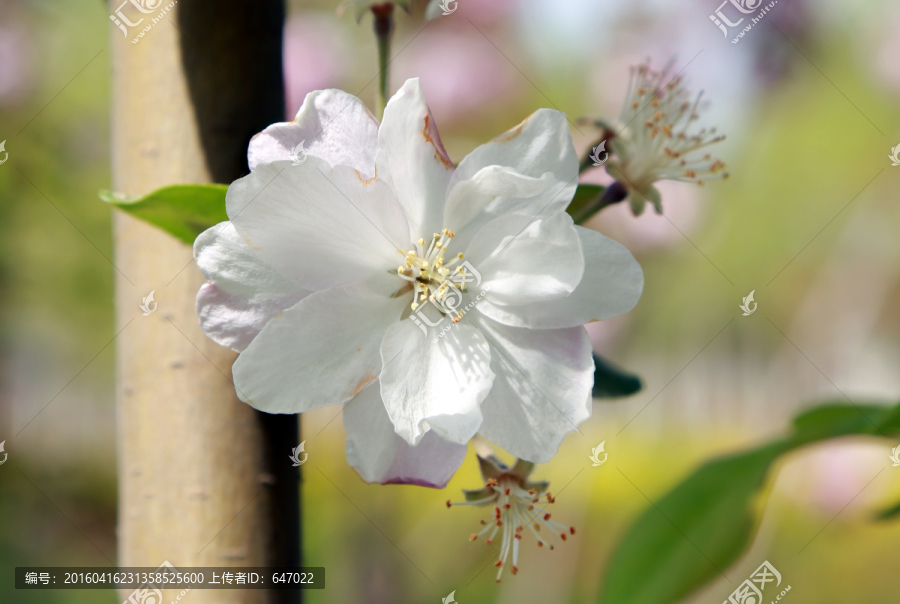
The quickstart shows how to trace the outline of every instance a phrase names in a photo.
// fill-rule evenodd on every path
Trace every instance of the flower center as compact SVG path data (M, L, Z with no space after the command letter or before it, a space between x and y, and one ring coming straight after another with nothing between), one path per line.
M569 534L575 535L575 527L568 527L551 520L551 514L535 509L544 494L547 504L555 503L555 499L547 492L545 493L535 488L525 489L517 478L510 476L502 476L498 479L488 478L484 496L468 498L466 502L458 503L447 502L447 507L454 505L474 505L481 506L494 505L493 518L489 521L481 520L484 527L481 531L470 536L470 541L476 541L479 537L487 535L485 543L491 545L498 532L501 532L501 549L495 565L499 569L495 580L500 581L503 569L512 550L512 559L511 572L515 575L518 571L519 543L526 528L535 537L538 547L543 547L545 541L539 534L543 526L553 534L558 535L562 541L566 541ZM550 544L549 549L553 550L554 546Z
M397 268L398 277L412 283L414 296L411 309L415 311L420 303L433 302L443 313L451 315L454 323L459 321L464 313L457 310L462 297L462 293L466 293L466 281L468 276L464 266L454 266L463 259L464 255L460 252L449 261L444 260L448 247L455 235L452 230L444 228L441 233L434 233L427 247L425 238L420 238L415 244L415 249L407 251L397 249L398 253L404 256L404 264Z
M700 116L702 93L692 100L679 75L666 83L668 68L660 73L651 69L644 63L632 75L630 86L630 102L619 118L628 125L643 114L643 127L637 125L627 130L628 136L618 137L614 143L622 153L619 167L637 190L643 191L655 181L666 179L704 184L704 178L728 178L728 173L724 172L725 164L708 154L700 155L699 151L724 139L723 135L717 135L715 128L689 132Z

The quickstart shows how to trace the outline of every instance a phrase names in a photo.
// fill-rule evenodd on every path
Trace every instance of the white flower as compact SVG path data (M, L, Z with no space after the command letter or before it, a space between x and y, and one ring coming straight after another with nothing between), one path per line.
M614 155L607 164L607 172L628 189L628 197L635 215L642 213L646 201L650 201L658 213L662 212L660 196L653 183L660 180L673 180L703 185L705 180L729 177L723 162L702 151L706 147L724 139L724 135L716 135L716 128L692 130L692 123L698 120L702 92L692 102L680 76L670 78L667 68L661 72L653 71L647 62L632 69L628 92L616 130L623 130L609 140Z
M520 458L543 463L551 458L565 435L590 416L594 364L584 323L625 313L636 304L644 284L641 268L624 247L593 231L574 226L565 210L577 185L578 162L563 113L542 109L505 134L477 148L456 167L447 156L416 79L409 80L388 103L381 126L357 98L335 89L309 93L294 122L271 125L251 141L248 154L251 173L230 186L225 203L230 220L202 234L195 244L195 258L209 281L198 294L197 307L203 329L212 339L241 353L232 369L239 398L267 413L296 413L344 402L348 461L366 481L444 485L462 462L469 439L478 433ZM423 295L438 295L454 261L436 266L460 253L481 274L481 285L463 294L463 305L486 292L469 313L438 339L445 322L424 334L408 317ZM291 148L305 139L307 160L297 167L288 160ZM418 307L434 324L444 317L433 304Z

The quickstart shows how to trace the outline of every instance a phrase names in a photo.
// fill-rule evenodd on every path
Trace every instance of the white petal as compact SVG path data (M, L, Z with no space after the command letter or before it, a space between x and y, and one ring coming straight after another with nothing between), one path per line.
M584 327L553 330L533 330L504 326L476 315L472 319L491 345L491 367L496 375L492 389L482 405L484 420L479 432L488 439L519 458L538 463L547 462L553 457L566 434L577 430L577 425L590 417L594 366L589 338Z
M276 294L292 293L297 290L298 286L264 263L243 240L230 222L222 222L201 233L194 242L193 251L197 265L208 281L213 282L225 291L244 294L248 297L261 293Z
M519 305L509 304L496 304L487 298L477 306L479 311L490 318L507 325L542 329L565 328L607 319L629 312L639 300L643 289L644 281L642 269L627 248L593 230L575 226L585 258L585 268L584 275L574 292L567 297Z
M481 274L481 283L468 286L471 291L483 290L488 292L483 301L495 304L520 304L563 297L571 294L581 280L584 269L584 261L578 236L571 218L563 211L549 217L537 218L521 215L503 216L488 223L473 239L463 257Z
M238 397L258 409L270 413L298 413L325 406L343 403L355 396L368 384L377 378L382 366L379 351L382 338L388 326L398 320L410 298L391 299L376 294L359 285L350 285L314 293L272 319L233 364L233 373Z
M523 198L515 198L518 192L508 194L515 199L500 199L484 205L483 215L476 216L470 225L456 227L463 243L491 219L506 213L515 212L531 216L548 215L562 211L567 207L576 190L579 162L572 140L565 115L557 110L540 109L514 128L479 147L463 159L450 180L448 198L455 197L455 189L467 181L476 177L480 171L489 166L500 166L508 168L514 173L537 179L544 179L549 172L552 176L552 184ZM450 221L458 217L449 212L456 212L457 206L448 204L446 219Z
M417 445L429 429L446 440L465 445L477 431L482 421L479 405L490 390L494 375L490 368L490 355L487 342L475 328L465 323L453 324L446 320L441 327L453 326L439 337L440 328L430 328L427 337L411 320L390 325L380 348L384 367L380 376L382 398L396 432L411 445Z
M202 329L214 341L238 352L242 351L274 315L292 306L309 293L284 277L263 262L243 241L229 222L223 222L203 232L194 242L194 256L198 266L208 281L197 293L196 307Z
M248 150L248 161L251 172L260 164L289 159L292 150L302 142L304 153L324 160L331 165L346 165L360 171L364 176L369 177L375 175L375 155L377 147L378 122L359 99L341 90L329 89L311 92L306 97L293 122L273 124L251 139Z
M382 402L379 385L375 383L368 386L352 400L345 404L343 414L344 429L347 435L346 452L348 462L365 482L385 484L410 484L438 488L444 487L465 459L468 446L447 442L432 432L427 433L416 447L412 447L396 434Z
M222 346L227 347L237 352L242 352L274 316L292 306L307 295L304 290L292 296L246 298L240 295L228 293L212 283L205 283L198 292L195 305L201 327L207 337Z
M396 269L403 259L396 249L410 250L410 240L406 218L387 185L376 179L366 180L353 168L342 166L332 167L319 158L309 157L302 164L295 166L288 162L259 165L252 173L230 185L226 197L226 209L237 231L256 254L282 274L308 289L316 291L369 279L375 276L383 277L390 268Z
M378 176L389 183L408 217L414 238L427 237L434 232L439 232L445 225L441 224L447 189L454 167L442 145L434 120L425 101L417 77L407 81L387 104L378 136L379 145L376 160Z
M532 216L537 215L542 208L535 201L540 201L543 193L553 186L556 181L554 175L548 171L539 178L522 175L507 167L495 166L484 167L471 178L458 183L450 190L442 224L456 232L454 244L465 248L473 237L486 223L495 218L514 213L527 214L529 209L533 209Z

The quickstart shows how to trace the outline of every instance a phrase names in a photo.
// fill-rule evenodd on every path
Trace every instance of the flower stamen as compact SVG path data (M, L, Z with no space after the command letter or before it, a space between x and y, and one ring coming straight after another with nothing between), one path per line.
M439 233L434 233L427 248L425 248L425 238L419 238L415 244L415 249L406 251L397 248L397 252L404 256L404 265L398 268L398 275L403 279L417 284L416 292L420 292L419 302L432 301L446 314L453 314L452 321L456 324L462 317L462 313L453 312L461 300L454 300L454 304L447 306L448 298L456 292L466 293L464 280L468 276L463 266L457 266L454 270L450 269L464 258L464 253L459 253L445 264L445 257L449 244L456 234L450 229L445 228ZM413 311L419 306L415 299L411 305ZM464 282L457 286L460 277Z
M524 488L520 477L511 473L502 475L499 479L491 478L487 480L485 489L465 502L447 502L448 506L461 505L493 506L492 521L480 520L484 527L480 532L471 534L469 540L474 541L489 533L485 543L490 545L499 532L501 549L494 566L499 569L495 580L499 582L512 552L511 571L513 575L518 573L518 559L520 543L526 527L540 548L544 547L545 539L541 538L539 532L542 525L564 542L575 533L574 527L567 527L552 520L550 514L534 510L534 503L544 494L542 489ZM547 506L556 500L547 493ZM550 550L555 549L551 543Z
M724 163L709 156L700 157L695 153L705 147L722 141L726 137L716 134L716 129L703 128L691 131L693 123L699 120L703 95L702 91L692 99L680 76L670 78L671 64L661 71L652 70L648 62L633 68L626 98L619 119L622 129L611 141L613 156L607 167L610 174L630 190L635 213L640 213L646 199L652 201L658 212L661 211L657 193L652 185L658 180L672 180L702 185L706 180L729 177ZM653 95L649 102L645 98L648 94Z

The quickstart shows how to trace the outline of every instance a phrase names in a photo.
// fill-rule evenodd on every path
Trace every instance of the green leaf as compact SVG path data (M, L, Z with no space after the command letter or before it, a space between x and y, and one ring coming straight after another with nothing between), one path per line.
M228 220L225 208L225 197L228 186L219 184L180 184L163 187L141 197L130 197L116 194L106 191L100 193L101 200L117 208L158 227L190 245L200 233L216 224Z
M676 602L703 584L723 573L749 546L758 526L753 504L764 487L771 464L789 448L789 444L781 441L750 451L707 462L674 489L645 511L626 534L613 556L606 573L606 583L602 601L608 604L655 604Z
M870 404L862 405L848 405L841 403L827 403L805 411L794 418L794 441L798 446L810 442L847 435L878 435L885 436L889 434L880 428L896 411L890 407Z
M605 192L606 188L602 186L589 184L579 184L577 188L574 196L567 209L567 211L576 223L580 224L595 213L590 211L591 206L595 204Z
M882 406L878 408L882 410L878 431L880 435L896 435L900 434L900 405L895 406L897 407L885 410Z
M628 396L636 393L642 389L642 383L640 377L625 372L597 355L593 355L595 366L594 383L592 396L596 398L612 398Z
M900 407L830 403L806 411L795 418L792 433L788 438L776 440L754 449L707 462L644 512L625 535L612 557L606 572L607 580L601 601L608 604L657 604L661 602L676 602L724 572L747 550L755 535L764 505L767 479L772 466L780 457L797 448L815 442L843 436L887 436L900 432L897 420ZM884 518L900 512L893 508L882 513Z
M883 510L877 513L875 517L876 520L890 520L894 519L898 515L900 515L900 501L898 503L889 508Z

